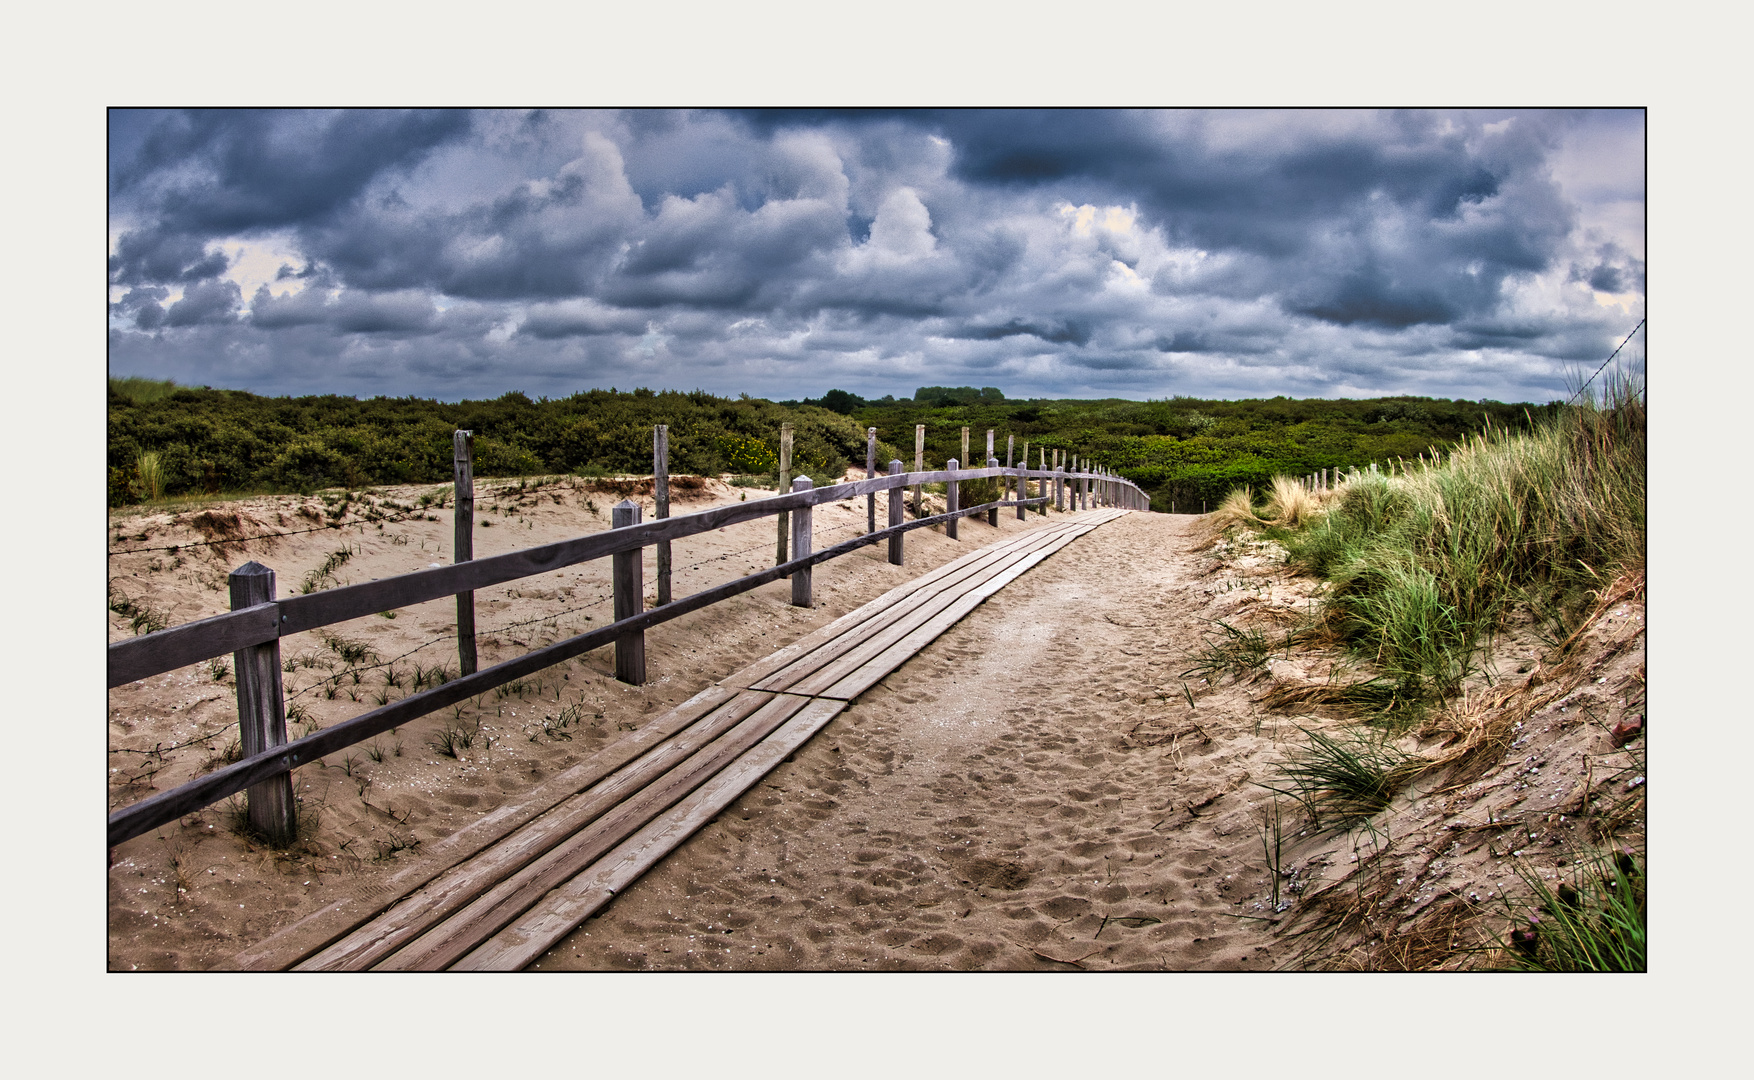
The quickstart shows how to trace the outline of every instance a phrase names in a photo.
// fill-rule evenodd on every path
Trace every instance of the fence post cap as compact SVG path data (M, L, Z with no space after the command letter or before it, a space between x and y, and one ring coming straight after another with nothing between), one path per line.
M813 489L813 482L809 476L800 476L793 479L792 484L792 489L794 492Z
M228 577L242 577L271 576L275 573L272 569L257 561L251 560L231 571Z

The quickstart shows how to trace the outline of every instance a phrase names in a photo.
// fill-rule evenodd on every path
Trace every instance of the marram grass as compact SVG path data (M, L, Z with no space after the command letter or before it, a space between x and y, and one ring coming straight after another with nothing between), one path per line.
M1640 389L1618 379L1600 404L1590 399L1540 420L1528 435L1492 430L1473 437L1437 462L1398 476L1355 474L1328 497L1325 514L1298 515L1300 526L1274 529L1296 564L1333 582L1327 615L1348 644L1380 665L1384 673L1410 687L1448 695L1469 672L1482 642L1499 626L1512 603L1534 599L1564 620L1582 615L1592 596L1622 571L1640 571L1645 563L1645 403ZM1291 500L1277 495L1265 518L1285 520Z

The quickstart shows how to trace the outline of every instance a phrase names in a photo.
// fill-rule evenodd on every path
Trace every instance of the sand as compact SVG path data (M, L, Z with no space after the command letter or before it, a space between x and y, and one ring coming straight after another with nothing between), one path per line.
M1554 874L1599 838L1557 821L1564 806L1629 782L1613 769L1643 744L1613 749L1607 728L1642 709L1642 592L1607 607L1569 659L1545 667L1529 633L1501 642L1499 688L1539 679L1496 708L1527 706L1516 739L1470 787L1410 792L1367 834L1319 835L1288 807L1276 891L1261 837L1279 765L1313 726L1343 724L1335 715L1267 707L1272 693L1325 681L1344 657L1303 649L1244 679L1181 677L1219 617L1242 625L1285 626L1307 608L1316 584L1287 573L1269 549L1209 545L1194 516L1133 514L1098 528L1023 575L855 702L810 743L532 966L542 970L1260 970L1291 967L1465 966L1510 920L1511 858ZM612 681L608 649L558 669L516 692L427 718L348 753L294 774L307 822L295 848L277 853L248 841L223 803L112 850L108 963L117 970L208 968L341 896L364 894L434 841L710 684L917 574L1045 519L1002 514L998 530L970 521L958 543L931 529L908 534L908 565L892 568L875 548L817 567L815 609L791 608L783 581L648 632L648 685L634 689ZM277 568L284 593L346 541L357 549L336 574L359 581L448 560L449 513L437 516L191 553L112 557L115 583L179 622L224 610L223 571L251 556ZM111 691L111 806L170 787L225 756L233 686L203 665ZM484 666L607 618L606 564L592 564L479 594ZM614 492L586 491L577 480L480 500L494 526L476 531L479 556L603 527ZM285 642L282 656L312 661L286 676L289 698L323 726L409 689L386 685L379 667L326 696L343 663L312 634ZM330 629L406 672L455 657L448 634L455 613L442 601ZM769 519L676 544L677 596L771 563L775 528ZM154 546L197 535L189 514L112 519L111 548ZM254 522L247 533L299 527L298 498L210 508ZM817 509L818 545L857 535L866 518L863 500ZM479 724L480 738L454 760L431 749L441 730ZM715 481L678 512L744 495ZM410 505L424 489L381 489L380 502ZM1406 747L1436 754L1443 739L1433 734ZM1480 683L1469 700L1482 712L1492 688ZM1512 822L1534 839L1510 845ZM112 614L112 641L130 631Z

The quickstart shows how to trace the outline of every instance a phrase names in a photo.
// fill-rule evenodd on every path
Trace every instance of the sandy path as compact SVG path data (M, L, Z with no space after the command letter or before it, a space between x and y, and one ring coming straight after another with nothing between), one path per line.
M1245 693L1217 689L1190 711L1175 675L1199 637L1211 590L1191 549L1191 517L1138 514L1101 526L1015 581L864 696L787 763L534 965L535 969L697 969L794 970L1114 968L1149 969L1262 969L1276 961L1275 946L1250 915L1266 887L1246 757L1271 749L1271 728L1258 736Z

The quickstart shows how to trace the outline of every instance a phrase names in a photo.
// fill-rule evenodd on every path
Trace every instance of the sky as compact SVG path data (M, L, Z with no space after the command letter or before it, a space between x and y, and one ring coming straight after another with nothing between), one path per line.
M1538 402L1568 395L1644 317L1644 111L1086 110L685 111L115 110L109 112L109 372L278 394L491 398L512 390L553 398L593 387L692 389L779 399L816 397L834 387L872 398L929 385L995 386L1011 397L1364 397L1400 394Z

